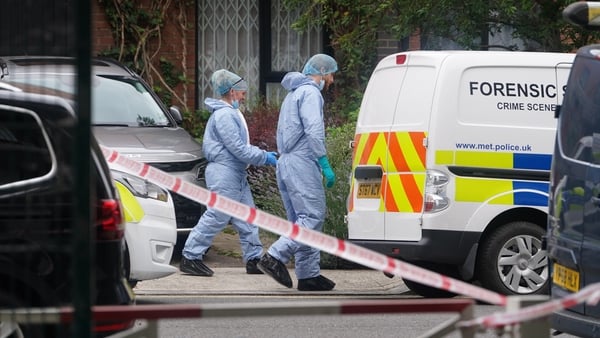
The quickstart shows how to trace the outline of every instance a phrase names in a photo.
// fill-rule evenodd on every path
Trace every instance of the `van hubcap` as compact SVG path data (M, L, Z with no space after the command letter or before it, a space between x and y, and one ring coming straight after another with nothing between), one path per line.
M505 286L513 292L517 294L528 294L536 291L543 287L548 277L548 264L546 251L541 249L541 242L538 238L527 235L520 235L509 239L503 246L498 256L497 264L499 276Z

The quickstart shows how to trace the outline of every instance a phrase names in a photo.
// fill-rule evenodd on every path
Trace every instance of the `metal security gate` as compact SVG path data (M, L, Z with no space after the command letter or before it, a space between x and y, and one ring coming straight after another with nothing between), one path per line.
M286 10L282 0L246 0L226 1L206 0L198 2L198 101L201 109L205 98L213 96L209 81L212 73L220 68L224 68L234 72L245 78L249 84L249 102L263 95L272 102L279 103L282 99L280 81L284 73L290 71L300 71L304 63L310 56L323 50L323 40L320 28L316 27L305 33L296 32L292 27L293 22L298 18L299 12Z

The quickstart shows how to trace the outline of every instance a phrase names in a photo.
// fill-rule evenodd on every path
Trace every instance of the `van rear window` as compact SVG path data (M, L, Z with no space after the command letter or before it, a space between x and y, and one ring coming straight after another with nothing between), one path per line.
M365 92L359 116L358 125L365 126L380 126L387 129L392 125L406 125L419 123L428 117L431 109L432 99L435 83L435 67L426 67L413 66L409 67L392 67L380 69L373 74Z

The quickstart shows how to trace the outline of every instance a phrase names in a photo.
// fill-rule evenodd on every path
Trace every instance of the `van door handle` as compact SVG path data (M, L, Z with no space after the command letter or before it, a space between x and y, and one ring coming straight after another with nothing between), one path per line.
M592 195L591 200L594 206L599 207L600 207L600 197L593 196Z

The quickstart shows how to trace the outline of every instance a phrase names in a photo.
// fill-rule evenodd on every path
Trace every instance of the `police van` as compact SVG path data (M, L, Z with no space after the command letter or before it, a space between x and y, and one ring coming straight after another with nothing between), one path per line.
M465 281L479 281L483 287L505 294L532 294L547 293L549 276L548 260L541 243L547 223L549 176L556 127L555 110L562 100L574 55L565 53L489 51L414 51L391 55L381 60L369 80L358 115L353 150L350 191L346 217L349 240L353 243ZM418 294L428 297L444 297L452 294L405 279L406 286Z

